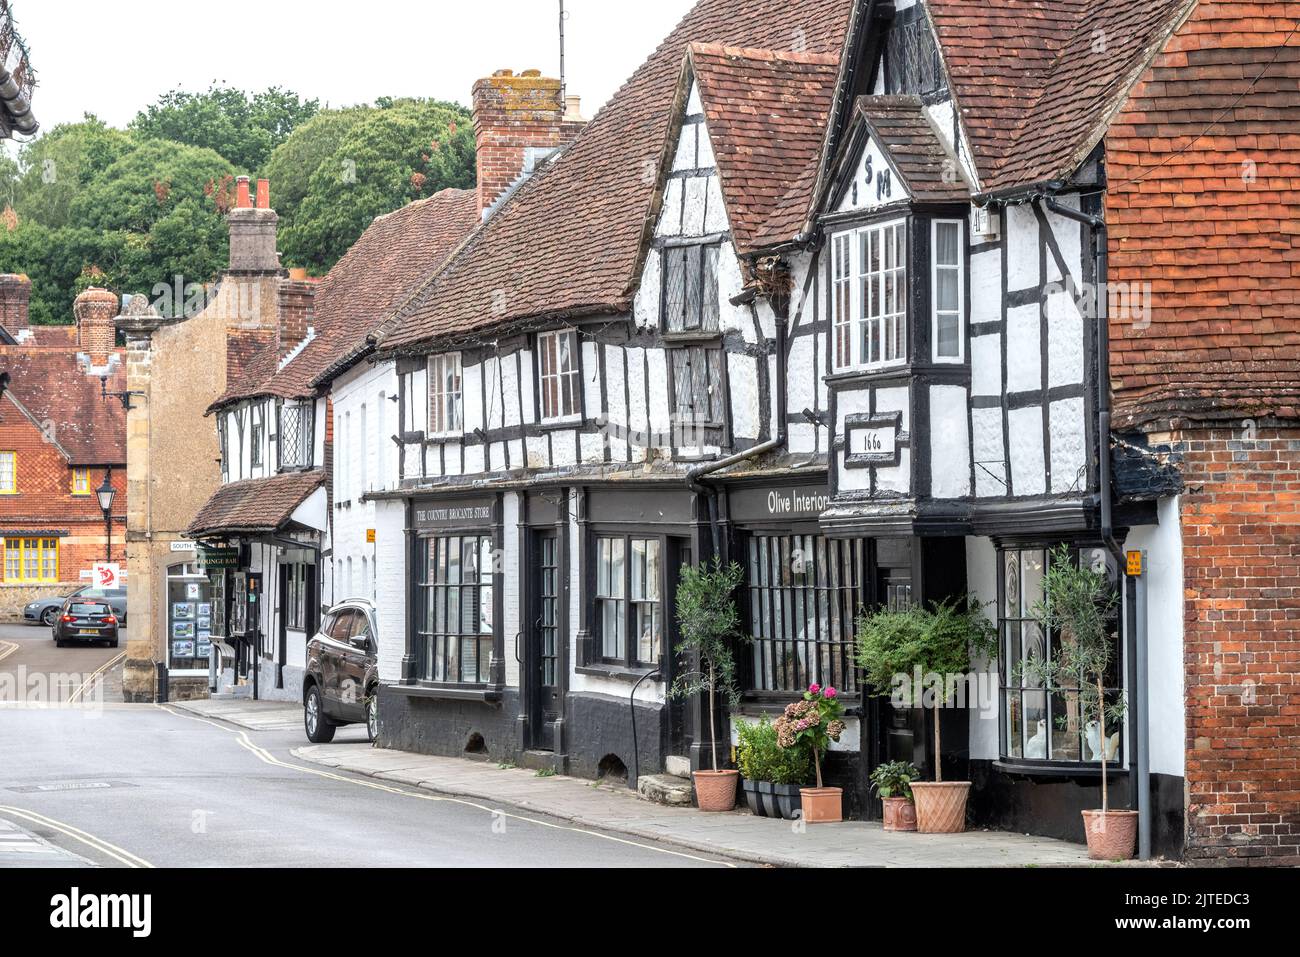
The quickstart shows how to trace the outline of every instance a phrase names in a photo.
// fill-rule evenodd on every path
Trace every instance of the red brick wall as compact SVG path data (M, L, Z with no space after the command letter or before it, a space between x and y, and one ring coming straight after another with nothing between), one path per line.
M1233 429L1200 430L1182 433L1187 491L1182 503L1185 591L1185 687L1187 718L1187 859L1221 863L1300 864L1300 427L1262 428L1247 420Z
M561 144L564 109L559 80L542 77L538 71L525 71L519 77L507 70L476 82L473 88L473 106L477 151L477 186L480 212L489 207L522 174L526 147L553 148Z
M306 338L308 330L314 322L313 311L315 284L309 281L282 280L279 284L279 315L280 353L281 357L287 355Z
M60 542L60 578L66 582L78 582L80 573L105 557L105 525L94 490L103 483L104 466L90 466L91 495L75 497L72 493L73 468L56 447L45 440L39 428L19 412L11 401L0 399L0 451L17 453L17 495L0 495L0 539L13 530L65 530L70 534ZM125 562L126 473L124 465L113 469L113 484L117 492L113 508L113 558ZM4 565L0 560L0 582L4 576ZM0 541L0 559L3 555L3 541Z

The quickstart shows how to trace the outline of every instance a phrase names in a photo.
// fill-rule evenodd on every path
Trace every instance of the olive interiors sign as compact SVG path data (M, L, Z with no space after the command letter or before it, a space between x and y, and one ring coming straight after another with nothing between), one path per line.
M767 520L801 520L816 519L828 507L830 498L826 489L820 486L755 489L743 489L732 491L729 497L731 517L738 522L759 522Z

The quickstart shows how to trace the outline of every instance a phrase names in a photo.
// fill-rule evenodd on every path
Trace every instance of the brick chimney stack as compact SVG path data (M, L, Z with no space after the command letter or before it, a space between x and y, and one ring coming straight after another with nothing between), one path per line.
M559 80L542 76L539 70L527 70L516 77L511 70L499 70L491 77L477 81L473 88L473 110L477 149L478 207L481 215L485 214L520 176L530 171L542 155L562 145L562 127L566 110Z
M31 294L31 283L27 275L15 274L2 274L0 278L0 325L16 338L29 327L29 306Z
M120 301L114 293L100 287L89 287L74 300L74 315L77 326L77 347L94 358L106 357L114 350L116 338L115 319L119 312Z
M265 179L258 182L257 196L258 206L253 208L249 177L240 176L236 186L236 206L228 215L230 234L230 253L229 272L236 274L256 274L279 273L280 267L277 245L277 231L278 217L269 205L269 185Z
M286 357L306 339L314 324L314 295L316 284L306 277L304 270L290 270L290 277L279 282L279 324L280 358Z

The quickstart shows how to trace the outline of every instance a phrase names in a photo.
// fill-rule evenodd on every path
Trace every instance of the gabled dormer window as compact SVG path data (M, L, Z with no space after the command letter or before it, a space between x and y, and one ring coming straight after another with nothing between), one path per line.
M435 435L459 434L463 431L462 378L461 356L458 352L431 356L429 362L430 400L430 432Z
M718 278L720 245L714 243L667 246L663 251L663 292L664 328L669 333L716 333L719 329L719 287Z
M313 456L313 428L312 405L308 403L285 403L280 406L278 434L279 465L281 472L311 468Z
M539 370L540 414L543 421L555 421L579 416L582 410L581 401L581 385L578 361L578 335L574 330L540 333L537 340Z
M905 363L907 359L907 222L898 220L841 233L832 237L832 298L835 367L842 371L877 368Z

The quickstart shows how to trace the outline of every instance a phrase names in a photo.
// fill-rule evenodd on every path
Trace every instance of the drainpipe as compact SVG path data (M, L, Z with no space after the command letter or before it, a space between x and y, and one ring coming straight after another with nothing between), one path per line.
M1091 230L1095 263L1097 330L1099 464L1099 481L1101 537L1121 573L1126 575L1126 564L1121 546L1114 537L1110 443L1112 412L1109 373L1108 230L1103 217L1084 213L1062 204L1049 194L1043 201L1048 209L1066 218L1085 224ZM1124 588L1126 599L1136 604L1125 620L1133 623L1132 633L1127 644L1137 666L1129 672L1136 675L1134 694L1132 698L1136 744L1136 782L1139 835L1139 858L1150 860L1151 848L1149 712L1146 687L1148 650L1145 586L1139 579L1136 590Z

